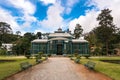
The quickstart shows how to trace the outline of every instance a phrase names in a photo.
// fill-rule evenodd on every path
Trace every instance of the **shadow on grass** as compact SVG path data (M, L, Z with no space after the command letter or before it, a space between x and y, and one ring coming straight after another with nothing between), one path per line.
M99 60L101 61L111 63L120 64L120 60Z

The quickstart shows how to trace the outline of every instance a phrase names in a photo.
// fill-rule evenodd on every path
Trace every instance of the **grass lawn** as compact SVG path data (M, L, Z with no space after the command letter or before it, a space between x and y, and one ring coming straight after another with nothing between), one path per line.
M20 67L20 63L23 62L27 61L33 65L36 63L35 59L26 59L26 58L22 56L23 57L2 57L4 56L0 57L0 60L14 60L10 62L0 62L0 80L4 79L6 77L17 72L21 70Z
M85 63L90 60L91 61L95 62L96 63L95 70L99 72L103 73L115 80L120 80L120 64L111 63L100 61L103 60L120 60L120 57L92 57L89 59L82 58L80 61L82 64L86 64Z

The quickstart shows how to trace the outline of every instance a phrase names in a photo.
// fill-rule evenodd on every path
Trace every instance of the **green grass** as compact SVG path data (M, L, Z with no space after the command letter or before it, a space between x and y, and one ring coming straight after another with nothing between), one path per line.
M23 62L27 61L32 64L34 65L36 63L35 60L36 59L27 59L24 57L2 57L4 56L0 57L0 60L16 60L13 62L0 62L0 80L6 78L4 77L10 76L10 75L15 73L21 70L20 67L20 63Z
M88 61L90 61L88 60L92 61L96 63L95 70L104 74L110 77L115 80L120 80L120 64L111 63L99 61L102 60L120 60L120 57L90 57L92 58L88 59L83 58L80 60L82 64L84 64Z

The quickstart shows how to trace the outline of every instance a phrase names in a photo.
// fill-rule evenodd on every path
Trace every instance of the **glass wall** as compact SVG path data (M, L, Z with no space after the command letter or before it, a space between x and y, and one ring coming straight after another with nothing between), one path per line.
M88 43L72 43L72 53L78 53L82 55L88 55L89 53L89 47Z
M47 51L47 43L32 43L32 53L35 54L39 52L41 52L46 53Z

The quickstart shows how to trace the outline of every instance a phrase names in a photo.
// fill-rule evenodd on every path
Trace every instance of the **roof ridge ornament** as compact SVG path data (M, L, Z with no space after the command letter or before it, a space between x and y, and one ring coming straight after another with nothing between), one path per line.
M63 29L59 27L58 30L59 31L61 32L62 30Z
M62 31L62 28L60 26L57 31L54 32L57 33L65 33L65 31Z

